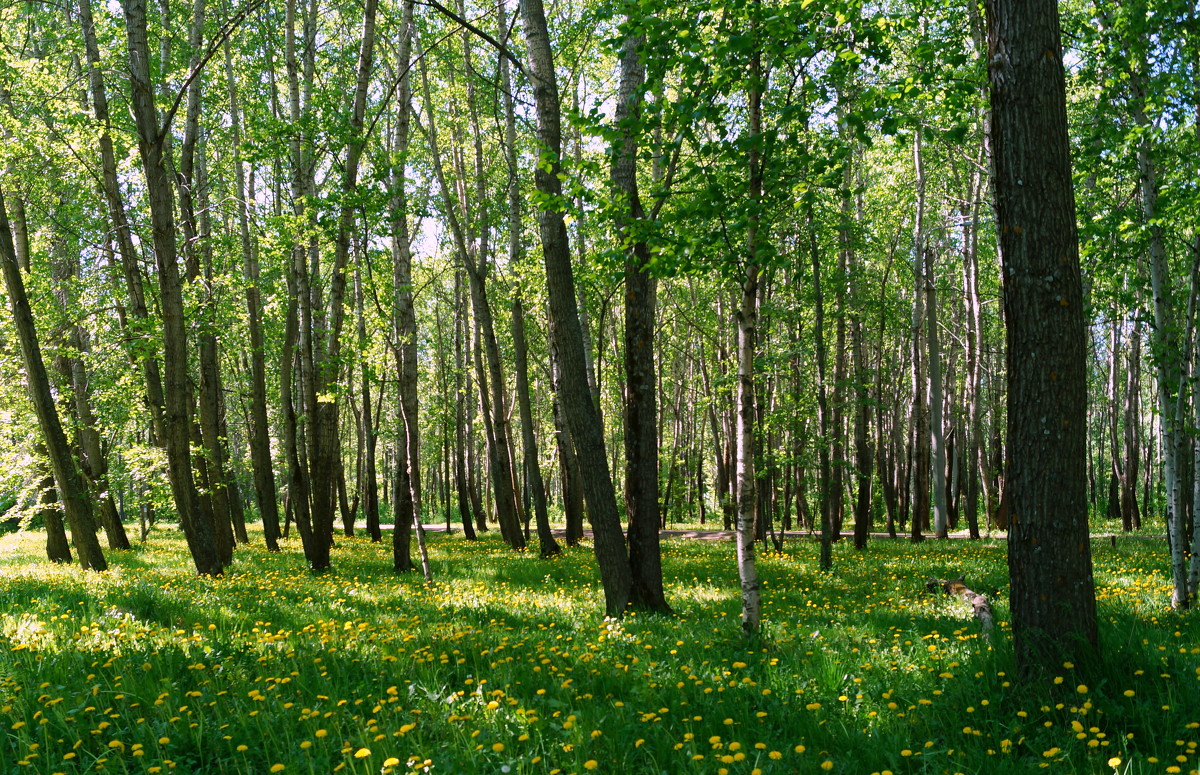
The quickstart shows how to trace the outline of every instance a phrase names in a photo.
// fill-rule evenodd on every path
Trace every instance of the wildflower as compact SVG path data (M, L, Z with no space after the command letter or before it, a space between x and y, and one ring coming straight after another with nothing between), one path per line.
M371 755L371 751L367 748L363 747L354 752L354 758L359 759L365 758Z

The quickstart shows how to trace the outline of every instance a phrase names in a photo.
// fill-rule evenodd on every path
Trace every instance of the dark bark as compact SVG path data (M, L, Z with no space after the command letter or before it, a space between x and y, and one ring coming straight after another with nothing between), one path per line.
M629 602L632 580L598 411L593 403L587 381L583 339L565 223L561 211L544 207L538 213L550 311L550 339L559 359L561 395L566 418L582 468L588 472L582 483L595 539L595 550L605 596L606 613L619 617ZM521 10L529 60L528 75L534 92L537 132L545 162L536 166L535 186L546 202L557 202L562 195L562 182L559 177L562 151L560 99L544 8L541 0L524 0Z
M248 186L241 154L241 118L237 88L229 44L225 44L225 56L228 85L231 138L233 147L239 235L242 251L249 338L250 388L251 395L249 441L256 504L264 529L264 538L268 551L279 551L280 525L275 481L271 455L267 409L265 348L262 326L262 306L260 286L260 269L256 244L252 239L250 229L250 207L255 197L253 182Z
M475 528L476 502L472 497L471 484L467 465L469 446L467 429L469 404L463 399L468 391L465 380L463 348L465 308L461 301L461 270L455 274L454 297L454 311L455 315L454 332L455 368L455 430L454 475L459 515L467 540L476 540L477 536Z
M57 413L38 339L35 325L18 262L3 196L0 191L0 260L11 311L19 339L26 372L27 391L33 404L74 543L83 569L105 570L107 565L97 538L90 497L71 451Z
M136 248L121 192L114 149L110 132L110 115L101 61L90 0L79 0L79 9L87 58L89 83L95 119L100 126L98 141L101 157L102 187L118 250L130 308L133 315L133 334L147 337L152 329L146 304L143 280ZM155 443L163 445L165 437L165 411L161 373L152 348L142 347L135 357L141 366Z
M380 542L382 537L379 521L379 498L376 459L377 434L372 415L371 386L371 376L366 357L360 356L361 360L359 371L362 408L359 419L359 432L362 447L361 468L359 472L362 509L367 531L373 542ZM361 271L356 267L354 276L356 315L356 331L360 353L365 353L368 344L364 308L364 293L362 285Z
M59 502L53 472L47 463L41 462L38 466L42 474L39 486L39 505L37 513L44 521L47 537L46 547L48 559L53 562L69 564L73 561L70 546L59 508ZM48 456L44 443L38 443L37 453L42 457Z
M513 303L511 323L514 343L514 367L523 452L523 464L526 471L529 495L532 499L540 549L540 555L544 558L560 554L562 550L552 534L548 515L544 482L541 472L533 426L527 359L527 345L524 331L525 323L523 306L518 296Z
M1084 314L1065 102L1064 75L1057 3L1052 0L987 0L988 44L996 171L996 210L1003 269L1008 356L1008 465L1006 492L1011 498L1009 537L1010 601L1015 656L1020 674L1032 678L1059 669L1064 658L1082 662L1097 652L1096 610L1087 519L1086 442L1087 381Z
M612 184L622 205L617 227L625 255L624 278L624 370L626 381L624 397L625 491L629 561L632 577L630 603L637 608L670 612L663 588L659 537L660 519L658 470L657 373L654 357L656 307L656 279L650 275L651 256L648 242L646 216L641 202L637 174L641 105L646 72L639 49L645 40L632 34L625 41L621 61L621 77L615 119L620 135L611 168Z
M145 0L124 0L131 89L131 106L137 128L138 144L151 214L152 240L157 268L163 335L163 392L165 413L163 431L174 501L197 572L208 575L221 575L223 568L218 552L214 527L204 516L194 482L190 450L191 394L187 365L186 325L177 256L174 205L165 142L166 133L160 125L150 73Z

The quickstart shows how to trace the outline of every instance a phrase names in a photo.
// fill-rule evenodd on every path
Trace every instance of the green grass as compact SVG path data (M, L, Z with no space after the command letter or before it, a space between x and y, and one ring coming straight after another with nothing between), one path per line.
M112 570L94 575L41 562L43 536L32 532L0 540L0 773L158 772L195 773L585 773L937 773L1195 773L1200 759L1200 630L1195 616L1170 613L1164 547L1144 540L1094 544L1104 660L1089 668L1066 666L1045 685L1018 686L1012 678L1004 549L998 542L874 542L864 555L839 543L832 576L818 573L814 542L791 542L782 555L761 556L766 629L759 640L742 637L732 543L670 540L664 546L668 596L678 615L605 620L591 549L580 547L550 561L507 551L494 533L472 545L458 535L430 535L436 585L390 574L390 546L339 538L332 573L307 574L295 538L275 557L256 546L242 547L225 579L196 578L177 534L159 529L144 548L109 556ZM925 578L963 575L974 589L993 596L998 626L992 646L961 602L924 592Z

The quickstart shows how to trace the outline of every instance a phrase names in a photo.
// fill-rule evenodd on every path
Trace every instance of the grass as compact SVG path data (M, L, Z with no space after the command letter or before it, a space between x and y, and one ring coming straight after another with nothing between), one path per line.
M390 547L339 538L332 573L306 573L295 539L274 557L258 546L242 547L226 578L196 578L177 534L160 528L143 548L110 556L111 571L94 575L41 562L43 536L31 532L0 539L0 773L588 773L1030 773L1196 773L1200 762L1200 633L1196 617L1169 612L1165 548L1148 541L1095 542L1095 559L1104 660L1088 669L1067 665L1045 684L1020 686L1011 678L1004 548L998 542L875 542L861 555L844 541L835 548L835 574L819 574L814 542L791 542L783 553L760 556L766 626L758 640L741 636L733 546L727 542L671 540L664 547L668 596L678 615L605 620L591 549L580 547L549 561L507 551L493 532L473 545L459 535L430 535L436 585L390 574ZM959 576L994 600L998 628L993 648L961 602L924 592L924 579Z

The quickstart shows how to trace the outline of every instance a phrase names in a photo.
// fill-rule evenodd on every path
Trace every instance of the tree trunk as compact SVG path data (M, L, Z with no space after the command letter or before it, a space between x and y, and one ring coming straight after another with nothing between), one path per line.
M51 255L55 293L66 322L66 330L59 353L55 360L63 380L70 389L70 411L75 421L75 438L80 469L90 490L99 522L105 531L108 547L113 550L127 550L131 547L110 489L107 458L102 447L97 418L92 407L88 378L82 357L88 351L87 332L74 319L77 315L77 300L71 290L79 281L78 246L68 246L63 235L57 232L52 238ZM24 212L19 212L16 222L24 221ZM16 245L28 239L22 235Z
M561 212L544 206L538 213L550 310L550 339L558 357L563 408L582 468L588 472L583 481L608 616L620 616L629 602L632 580L608 461L604 445L603 429L587 383L584 347L565 223ZM535 186L543 202L556 202L562 195L562 182L559 176L562 149L560 99L545 13L542 0L526 0L520 4L529 60L528 74L534 93L538 132L544 163L536 165Z
M819 562L821 570L827 572L832 569L833 517L831 510L830 487L831 464L829 442L830 419L827 380L827 351L824 335L825 312L820 257L812 202L808 201L806 216L814 298L814 314L813 327L817 365L817 393L820 471L821 483L819 498L821 541Z
M645 39L631 34L623 43L620 86L614 119L620 135L613 157L610 179L623 207L618 217L617 229L625 254L624 277L624 367L626 380L624 409L625 491L629 561L632 574L630 604L640 609L670 612L663 589L659 532L660 518L658 470L657 379L654 358L656 279L650 275L651 256L645 235L645 215L640 199L637 172L639 126L645 71L639 50Z
M70 450L69 444L60 422L51 392L50 386L14 245L3 195L0 191L0 258L9 302L20 343L26 374L27 390L34 407L71 533L83 569L105 570L107 565L96 536L90 496Z
M362 406L360 421L360 433L362 440L362 467L360 471L362 507L366 529L373 543L381 541L382 536L379 521L379 502L377 468L376 463L377 435L372 415L371 386L370 372L365 354L368 344L364 308L364 294L360 269L356 267L354 274L354 282L356 313L356 331L360 352L360 387Z
M137 128L139 150L150 208L153 245L158 274L164 346L164 430L168 464L175 504L197 572L207 575L220 575L224 570L218 552L214 526L206 519L195 486L191 462L190 439L191 408L187 356L186 325L177 255L173 196L164 144L169 132L160 126L150 74L145 0L123 0L126 27L132 97L131 106Z
M42 473L39 488L39 503L38 514L44 522L47 536L46 550L48 560L57 563L69 564L73 561L70 546L59 509L59 502L52 469L43 461L38 467ZM37 453L45 458L48 454L43 442L37 445Z
M461 302L461 269L455 273L454 296L454 311L455 315L454 332L455 364L455 451L454 455L455 481L460 519L467 539L476 540L475 520L477 503L472 491L467 464L470 447L467 412L471 404L464 399L469 393L469 386L465 384L466 379L463 351L464 334L463 329L465 311Z
M241 155L241 117L236 80L230 45L226 41L224 49L229 98L229 111L237 203L238 226L242 257L248 319L251 406L250 417L250 452L256 504L263 524L265 542L269 552L279 551L280 526L275 482L270 445L270 432L267 413L265 348L262 325L261 280L257 245L250 232L250 208L255 199L252 175L249 187Z
M1057 4L1051 0L988 0L991 99L996 169L996 209L1003 270L1008 356L1008 472L1005 487L1012 501L1009 534L1010 603L1015 655L1019 673L1028 679L1059 670L1064 657L1081 663L1097 651L1096 612L1087 517L1086 466L1087 399L1084 313L1065 101L1065 88Z
M78 0L88 66L88 74L94 115L101 128L98 139L101 159L102 187L120 258L131 310L138 325L147 331L152 329L145 300L138 251L135 244L122 197L114 149L110 133L110 116L104 80L104 69L101 61L90 0ZM163 444L166 436L162 379L158 363L151 348L139 348L140 355L135 356L141 365L155 443Z

